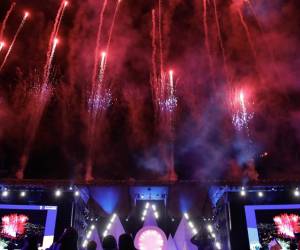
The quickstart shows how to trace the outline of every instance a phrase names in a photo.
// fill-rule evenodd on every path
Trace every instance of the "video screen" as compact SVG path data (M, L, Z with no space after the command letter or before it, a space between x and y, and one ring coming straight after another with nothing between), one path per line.
M35 237L37 240L39 245L39 249L45 249L51 246L53 242L54 238L55 227L57 212L57 207L55 206L10 205L6 205L0 204L0 249L21 249L23 245L25 237Z
M249 242L251 250L277 249L288 250L294 250L299 249L298 245L300 242L300 204L290 204L288 205L253 205L245 206L245 210Z

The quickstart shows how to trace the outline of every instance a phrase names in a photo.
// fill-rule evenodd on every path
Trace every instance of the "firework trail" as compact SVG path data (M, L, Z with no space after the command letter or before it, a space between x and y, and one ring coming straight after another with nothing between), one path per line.
M100 121L101 123L105 113L104 113L106 109L110 106L112 98L109 89L106 89L103 83L104 76L104 72L106 65L107 56L105 52L102 52L101 59L99 75L96 84L92 90L88 102L88 108L89 114L88 119L88 126L87 137L89 141L88 146L86 166L85 180L90 181L94 179L92 174L93 168L93 159L95 155L95 147L97 135L97 122Z
M203 22L204 28L205 42L205 46L208 58L209 65L211 77L212 77L214 81L214 78L213 61L212 57L211 52L209 41L208 27L207 20L207 0L203 0Z
M116 6L112 21L112 22L109 32L108 40L106 49L106 53L109 53L110 46L112 37L113 31L115 24L115 23L117 16L119 8L119 6L121 2L121 0L118 0Z
M229 83L229 75L227 63L225 49L222 37L220 25L218 11L217 7L216 0L213 0L214 12L217 28L218 34L218 38L220 45L222 53L224 69L225 76L227 80L227 83Z
M246 33L247 39L252 53L256 62L257 62L257 52L254 45L253 40L252 38L247 24L242 13L241 8L238 8L238 14L240 18L240 20L244 29Z
M94 86L95 84L95 83L97 75L98 63L99 59L100 43L101 36L103 24L103 18L104 14L107 4L107 0L104 0L100 15L99 25L97 35L96 45L95 54L94 63L92 81Z
M20 165L19 169L16 174L17 179L24 179L24 173L26 169L28 158L34 139L35 139L36 131L39 125L46 106L49 100L52 88L49 85L49 79L53 60L57 46L58 42L59 42L57 37L64 12L66 6L68 5L68 1L63 1L60 6L55 21L50 38L48 47L46 63L45 62L42 83L37 87L37 91L33 101L34 105L34 111L30 118L29 125L29 137L27 141L25 146L24 151L20 159Z
M164 70L163 53L163 48L162 23L161 0L158 1L158 17L154 8L152 11L152 30L151 34L152 42L152 73L151 82L153 103L154 103L156 119L160 128L160 132L162 137L166 136L168 146L161 144L161 149L162 155L167 166L167 173L165 177L169 180L176 180L177 176L174 167L174 152L173 148L174 140L174 133L173 118L177 103L177 99L175 95L174 73L171 69L167 74ZM159 50L158 52L157 46L159 46ZM158 73L158 65L160 69Z
M159 42L160 58L160 71L161 79L164 72L164 68L163 53L163 46L162 29L162 5L161 0L159 0L158 8L159 8L158 18L158 22L159 38Z
M151 80L152 88L152 95L155 103L158 98L157 93L158 93L157 84L157 75L156 56L157 51L156 42L156 13L154 8L152 11L152 50L152 82ZM157 111L157 104L156 106L155 105Z
M35 138L36 132L39 125L46 106L49 100L51 93L52 89L49 85L49 81L50 71L51 67L49 67L49 71L46 75L45 73L41 84L36 87L36 91L33 97L32 103L33 101L32 107L33 111L31 115L30 119L28 123L28 133L27 131L28 136L24 150L24 151L20 159L20 167L15 176L19 179L23 179L27 164L30 151ZM52 50L50 54L49 62L51 66L58 42L56 37L53 42ZM45 76L47 77L45 80Z
M95 59L94 64L93 75L91 93L89 93L88 104L88 110L89 114L88 119L88 129L87 133L88 143L86 166L85 180L90 181L94 179L92 174L93 170L93 160L95 153L95 148L97 133L97 124L98 120L102 125L102 120L104 116L106 109L110 106L112 98L111 94L110 89L104 86L104 79L107 62L107 54L109 51L115 24L121 0L118 0L116 6L113 16L111 25L109 31L107 44L105 53L103 51L101 55L100 68L98 65L100 42L101 32L102 34L103 18L104 12L107 4L105 0L102 9L100 13L100 19L97 37L95 53Z
M13 2L10 7L6 14L1 26L0 35L0 39L3 40L3 38L4 32L6 28L6 24L16 4L17 3Z
M29 13L27 12L25 12L24 16L14 36L10 46L1 65L0 68L0 72L1 72L10 54L15 43L17 38L23 27L29 15Z
M47 56L46 62L44 68L44 76L43 81L46 82L49 76L49 74L51 66L51 53L52 55L54 45L56 46L57 43L53 40L57 39L58 34L60 26L63 16L66 6L67 8L68 2L69 1L62 1L56 16L54 24L50 38L48 47Z

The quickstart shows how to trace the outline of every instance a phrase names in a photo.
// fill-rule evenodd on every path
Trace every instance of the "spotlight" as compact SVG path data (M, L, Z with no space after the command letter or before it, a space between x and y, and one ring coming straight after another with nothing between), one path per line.
M7 197L9 195L9 191L8 190L4 190L2 193L3 198L4 197Z
M70 185L69 190L72 191L73 189L72 185L71 187Z
M141 220L144 221L145 219L145 217L142 217Z
M241 197L242 196L246 196L246 192L244 187L243 186L240 192Z
M258 193L258 197L260 197L260 198L264 196L264 193L260 191Z
M216 235L213 233L210 235L214 238L216 238Z
M152 208L155 212L156 211L156 207L153 203Z
M195 236L198 232L195 228L192 230L192 231Z
M75 191L74 194L77 198L80 194L80 192L79 191Z
M84 241L82 245L83 249L84 248L87 246L88 242L89 241L85 240Z
M106 229L103 234L103 237L107 236L108 232Z
M20 197L25 197L26 196L26 192L25 191L21 191L20 193Z
M213 232L213 228L211 224L209 224L207 225L207 229L211 234Z
M194 225L190 220L188 224L191 228L194 228Z
M90 238L92 234L91 230L90 232L89 230L86 237L88 238L86 239L90 239Z
M110 229L112 225L110 222L107 226L107 230L111 230Z
M144 216L148 215L147 214L147 210L144 210L143 215Z
M55 192L55 196L58 197L60 197L62 193L61 190L57 189Z
M150 205L148 201L145 206L146 209L148 209Z
M91 230L94 230L95 229L95 225L93 223L91 226Z
M111 223L114 222L115 219L117 215L114 213L110 221Z
M221 243L220 242L216 242L215 245L218 250L221 250Z
M188 220L189 220L189 216L188 213L184 213L184 217Z
M154 213L156 220L157 218L158 220L159 216L158 212L156 212Z
M298 197L300 194L298 187L294 190L294 196Z
M173 223L175 220L173 217L172 219L171 219Z

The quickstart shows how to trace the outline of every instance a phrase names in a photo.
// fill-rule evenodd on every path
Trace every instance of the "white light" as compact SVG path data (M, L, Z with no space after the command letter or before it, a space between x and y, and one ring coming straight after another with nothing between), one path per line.
M188 213L184 213L184 217L188 220L189 220L189 216Z
M240 193L241 196L246 196L246 191L245 190L241 190Z
M194 228L194 226L192 222L190 220L188 224L191 228Z
M145 219L145 217L142 217L141 220L144 221Z
M91 230L94 230L95 229L95 225L91 225Z
M107 226L107 230L109 230L111 228L112 224L110 222Z
M144 216L148 215L147 214L147 210L144 210L143 215Z
M70 185L69 190L72 191L73 189L72 185L71 187Z
M106 229L103 234L104 237L107 236L108 232Z
M198 232L194 227L192 231L195 236Z
M216 235L213 233L210 235L214 238L216 238Z
M148 209L150 205L148 201L145 206L146 209Z
M7 197L9 195L9 191L7 190L6 190L2 192L2 196L5 197Z
M25 191L21 191L20 195L21 197L25 197L26 196L26 192Z
M110 221L111 223L114 222L115 219L117 215L114 213Z
M298 197L300 194L299 189L297 187L294 192L294 196Z
M159 216L158 212L156 212L154 213L156 220L157 218L158 220Z
M60 191L59 189L55 191L55 195L56 197L60 197L61 195L61 189Z
M211 234L213 232L213 228L211 224L209 224L207 225L207 229Z
M222 249L221 248L221 246L220 242L216 242L215 245L218 250Z
M82 245L83 249L84 248L87 246L88 242L89 241L85 240L84 241Z
M80 192L79 191L75 191L74 194L77 198L80 194Z
M258 191L258 196L261 197L265 196L264 195L264 193L260 191L259 193Z
M153 203L152 208L155 212L156 211L156 207Z
M91 236L92 232L90 230L87 235L87 239L89 239Z

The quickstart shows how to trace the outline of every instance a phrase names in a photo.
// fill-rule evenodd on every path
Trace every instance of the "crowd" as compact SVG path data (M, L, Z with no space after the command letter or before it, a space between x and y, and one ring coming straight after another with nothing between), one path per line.
M118 238L118 244L116 240L111 234L103 238L102 245L103 250L138 250L134 246L133 238L128 234L123 234ZM75 229L70 227L66 229L60 238L49 248L46 250L78 250L78 234ZM30 237L30 236L25 239L24 244L22 250L38 250L38 242L36 237ZM97 243L94 241L90 241L85 249L86 250L97 250Z

